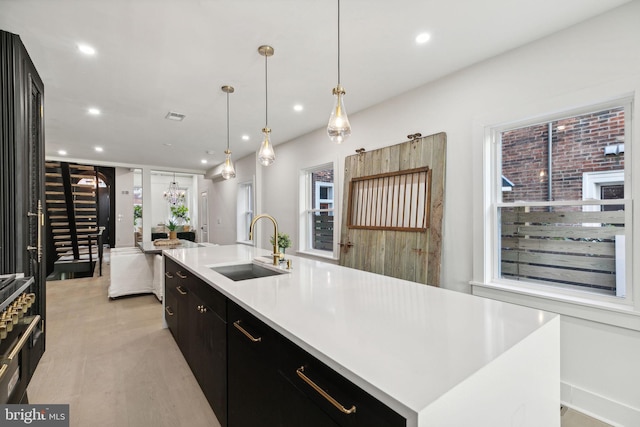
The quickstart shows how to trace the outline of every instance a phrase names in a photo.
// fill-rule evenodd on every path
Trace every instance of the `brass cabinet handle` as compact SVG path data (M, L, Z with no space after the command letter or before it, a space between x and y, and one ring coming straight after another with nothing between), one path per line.
M254 337L240 325L241 322L242 321L238 320L233 323L233 324L236 329L237 329L253 342L261 342L261 337L256 338Z
M349 409L347 409L331 396L316 384L309 378L304 374L304 366L302 366L296 370L297 375L306 383L310 386L323 397L327 400L335 407L343 413L346 414L352 414L356 412L356 406L354 405Z
M180 271L176 271L176 275L180 278L183 279L187 279L188 276L181 273L183 272Z
M166 278L171 279L175 278L174 277L171 273L167 271L166 273L165 271L165 274Z
M11 352L8 357L8 360L13 360L17 356L24 346L30 337L33 330L39 322L41 318L41 315L36 315L31 322L27 328L24 332L20 339Z
M0 379L1 381L3 377L5 373L5 372L8 368L8 365L4 363L0 369Z
M177 286L176 289L181 295L187 295L187 293L181 286Z
M169 306L165 307L165 309L166 313L170 316L173 316L174 314L174 313L170 307Z

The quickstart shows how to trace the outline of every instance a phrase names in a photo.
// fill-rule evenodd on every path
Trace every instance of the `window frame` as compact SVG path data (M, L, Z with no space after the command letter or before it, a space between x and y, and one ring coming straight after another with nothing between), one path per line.
M635 163L639 163L632 150L632 143L633 130L638 126L633 119L634 105L634 96L630 95L598 103L592 103L580 108L574 108L538 116L529 119L478 125L482 126L483 160L482 244L475 245L474 260L480 264L480 268L474 269L474 277L470 284L472 294L609 324L640 330L640 285L634 282L634 262L639 257L631 251L633 238L638 236L634 226L633 200L637 199L638 185L634 186L632 171ZM502 167L500 136L503 131L547 122L609 108L622 105L625 109L625 130L624 199L617 199L618 204L625 203L625 249L626 263L624 272L627 294L624 298L570 289L568 290L548 285L499 278L500 243L498 237L500 219L498 214L500 207L513 206L566 204L568 201L556 202L502 203ZM483 253L479 253L479 248L483 248Z
M299 180L299 218L298 251L300 253L333 260L338 260L338 245L339 219L337 206L338 194L336 182L336 176L337 170L335 166L335 162L329 162L322 164L300 169ZM334 219L333 241L332 250L324 250L312 248L313 239L311 235L312 225L311 227L310 216L317 212L332 212ZM312 188L312 174L319 171L330 169L333 171L333 181L331 184L333 194L332 205L333 207L329 209L319 209L313 208L313 202L321 200L318 192L314 199Z
M236 243L253 246L254 242L248 239L248 234L249 226L253 218L255 202L255 187L253 181L245 181L237 183L238 187L236 209ZM246 239L242 239L241 236L246 229Z

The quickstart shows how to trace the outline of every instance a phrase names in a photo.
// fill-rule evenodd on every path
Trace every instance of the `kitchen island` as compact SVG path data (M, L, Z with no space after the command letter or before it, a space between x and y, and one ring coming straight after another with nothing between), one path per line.
M270 269L268 251L243 245L229 245L203 248L166 250L163 254L227 299L229 305L246 311L301 350L306 352L404 418L407 426L560 426L559 317L554 314L298 257L290 256L292 267L289 271L284 263L281 274L247 280L235 281L216 271L212 267L256 263ZM229 388L236 377L228 374Z

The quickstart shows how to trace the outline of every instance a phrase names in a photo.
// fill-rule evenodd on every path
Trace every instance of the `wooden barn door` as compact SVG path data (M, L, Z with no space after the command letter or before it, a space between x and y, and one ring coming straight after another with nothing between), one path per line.
M343 209L340 245L340 265L435 286L440 286L441 242L445 169L446 133L416 138L407 142L369 152L363 152L346 158L343 199Z

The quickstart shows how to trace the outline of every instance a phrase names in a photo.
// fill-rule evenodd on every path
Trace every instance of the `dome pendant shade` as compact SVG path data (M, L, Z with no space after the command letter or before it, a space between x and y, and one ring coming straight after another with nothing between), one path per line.
M221 175L224 179L231 179L236 177L236 174L235 169L233 163L231 159L231 151L229 150L225 150L226 157L224 165L222 170Z
M351 128L343 102L343 98L345 94L345 89L339 85L332 90L335 97L335 103L329 121L327 128L327 132L331 140L339 144L343 142L348 137L351 135Z
M264 134L264 139L260 147L258 154L258 159L260 163L264 166L268 166L272 164L275 160L275 153L273 148L270 142L269 135L271 130L268 128L263 128L262 131Z

